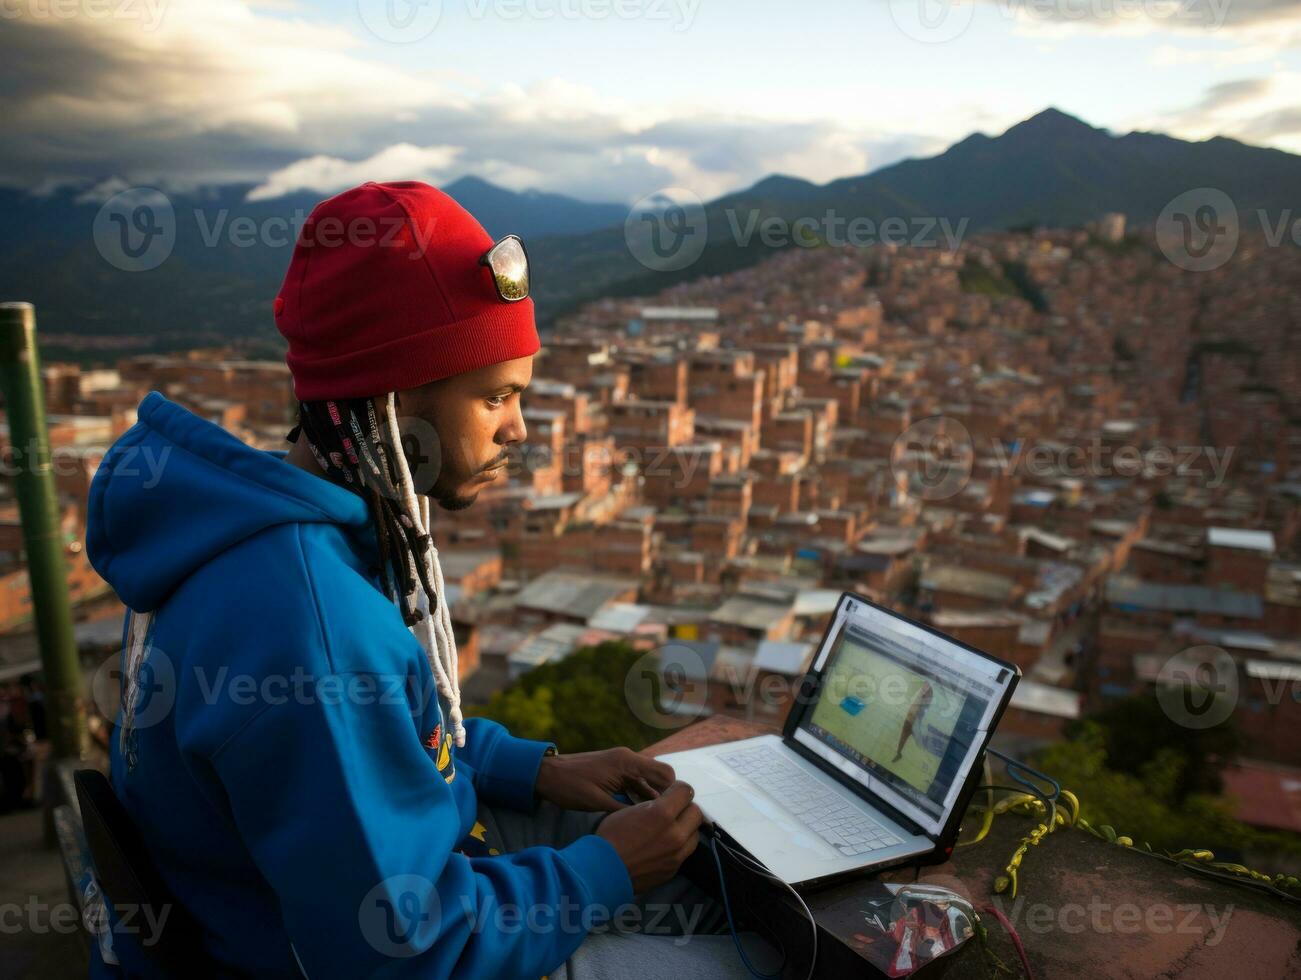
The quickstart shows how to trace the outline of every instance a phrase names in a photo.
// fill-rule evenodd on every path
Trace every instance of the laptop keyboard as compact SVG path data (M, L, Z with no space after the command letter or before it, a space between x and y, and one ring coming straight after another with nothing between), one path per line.
M749 780L798 817L803 824L846 856L858 855L900 843L900 839L841 795L780 757L771 746L760 746L720 754L718 758L731 769Z

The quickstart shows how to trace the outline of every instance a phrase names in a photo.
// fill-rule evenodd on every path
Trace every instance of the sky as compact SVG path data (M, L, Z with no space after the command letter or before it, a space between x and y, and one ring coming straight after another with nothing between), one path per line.
M42 193L69 185L91 200L133 185L188 190L205 185L249 181L253 197L272 198L297 189L329 193L368 179L423 179L439 185L470 173L515 190L535 188L589 200L628 203L667 188L684 188L706 201L777 172L822 182L937 153L975 131L993 136L1050 105L1115 134L1149 129L1196 141L1218 135L1301 153L1301 0L415 0L0 0L0 185Z

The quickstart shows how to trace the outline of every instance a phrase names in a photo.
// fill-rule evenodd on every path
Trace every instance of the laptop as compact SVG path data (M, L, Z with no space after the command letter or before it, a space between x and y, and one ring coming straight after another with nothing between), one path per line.
M852 593L843 593L809 669L799 685L781 735L769 735L657 756L693 787L708 829L725 836L789 885L807 888L893 865L943 859L952 848L965 807L980 780L982 754L1021 674L1018 668Z

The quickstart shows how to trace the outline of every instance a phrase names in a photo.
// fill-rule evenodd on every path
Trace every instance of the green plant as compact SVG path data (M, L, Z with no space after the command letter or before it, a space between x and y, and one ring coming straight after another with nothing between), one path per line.
M1163 752L1173 752L1178 758L1178 775L1171 787L1170 800L1180 802L1193 793L1216 794L1221 790L1220 770L1225 763L1237 755L1241 747L1241 738L1232 718L1222 724L1199 730L1186 728L1172 720L1155 698L1149 695L1135 695L1110 702L1089 717L1088 722L1079 722L1067 727L1067 738L1077 737L1083 725L1091 723L1099 727L1102 734L1108 769L1140 777Z
M1190 847L1240 854L1252 850L1269 850L1301 860L1301 841L1290 835L1261 832L1233 818L1228 801L1205 792L1181 792L1180 787L1200 782L1186 773L1190 756L1183 748L1164 747L1157 750L1133 772L1118 771L1107 751L1107 731L1095 721L1085 721L1076 728L1072 739L1044 748L1033 757L1033 766L1053 776L1063 787L1074 788L1079 796L1080 814L1091 826L1111 826L1140 846L1145 843L1154 849L1177 852Z
M594 647L581 648L559 662L541 665L493 696L487 705L470 709L468 713L500 721L513 735L554 742L563 753L580 752L625 745L638 750L669 733L639 720L651 716L650 685L626 685L626 680L642 654L623 641L606 641ZM644 705L629 704L630 697L646 701Z

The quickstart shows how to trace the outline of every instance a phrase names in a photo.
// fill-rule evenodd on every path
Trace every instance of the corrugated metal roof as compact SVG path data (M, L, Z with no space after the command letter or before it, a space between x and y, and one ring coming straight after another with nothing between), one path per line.
M1263 602L1259 595L1226 589L1195 585L1153 583L1130 577L1111 577L1106 582L1106 600L1115 606L1131 606L1143 609L1176 612L1203 612L1239 618L1258 619L1263 616Z
M1236 801L1235 817L1254 826L1277 828L1301 833L1301 780L1294 769L1252 762L1241 762L1225 767L1221 773L1225 796Z
M651 606L628 603L612 603L599 610L588 622L591 627L619 633L633 633L651 612Z
M796 595L794 610L795 615L800 616L822 615L834 612L842 592L832 589L812 589L802 591Z
M658 650L659 663L662 674L675 668L685 676L696 680L707 681L713 668L716 657L721 645L718 641L696 641L674 640L666 644Z
M1024 710L1069 719L1079 718L1081 695L1077 692L1071 691L1023 678L1014 691L1010 702L1011 706Z
M936 564L928 567L923 574L920 587L931 590L950 592L994 600L1007 600L1012 594L1016 585L1011 578L998 574L951 565Z
M1272 532L1265 530L1250 530L1221 527L1209 527L1207 531L1207 540L1212 547L1224 547L1255 551L1271 554L1275 551L1275 540Z
M1251 660L1246 663L1246 672L1249 677L1263 679L1301 681L1301 664L1285 662L1260 660Z
M790 613L793 605L766 601L745 596L732 596L708 616L714 622L750 629L766 630Z
M1009 610L943 610L933 613L930 618L932 625L941 630L949 630L967 627L1021 627L1026 621L1025 615Z
M804 643L766 640L759 643L754 658L754 666L758 669L790 676L797 676L805 672L815 650L812 644Z
M516 606L570 616L586 620L591 618L607 603L618 599L637 586L635 581L604 576L591 576L574 573L552 571L545 574L529 583L516 597Z
M512 665L518 668L530 669L546 663L563 659L575 650L582 636L588 631L586 627L574 624L558 623L548 627L526 641L509 654L509 660Z
M710 679L715 682L724 684L743 683L749 676L754 667L754 651L739 647L721 646L718 650L710 671Z

